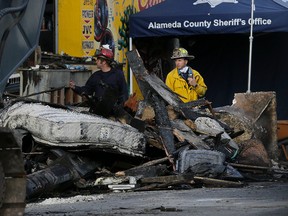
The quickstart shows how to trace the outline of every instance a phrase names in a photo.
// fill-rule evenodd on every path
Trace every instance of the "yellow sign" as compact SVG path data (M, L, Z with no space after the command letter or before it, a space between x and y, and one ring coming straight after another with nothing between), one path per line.
M123 65L123 71L125 72L127 83L134 86L133 91L138 92L139 90L135 81L131 84L129 70L127 60L125 54L129 48L129 15L148 8L165 0L78 0L80 1L62 0L58 2L58 48L57 52L79 57L93 56L96 49L102 45L108 44L113 51L115 60Z

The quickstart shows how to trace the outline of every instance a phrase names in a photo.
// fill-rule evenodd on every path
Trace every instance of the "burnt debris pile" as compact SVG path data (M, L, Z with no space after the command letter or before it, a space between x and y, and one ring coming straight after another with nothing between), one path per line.
M69 106L62 106L32 101L27 99L15 100L1 110L1 126L8 127L15 130L14 134L21 144L24 157L27 182L26 195L27 201L43 197L58 195L62 196L80 193L102 193L116 190L143 191L147 190L180 189L192 189L196 187L242 187L252 181L286 181L288 176L287 163L282 146L286 146L288 136L279 141L277 134L276 99L275 92L237 93L233 105L216 108L212 108L212 104L204 98L188 103L182 103L178 96L169 90L160 78L154 74L147 71L137 51L132 51L127 53L128 60L144 99L139 101L134 93L125 103L125 109L118 113L118 117L106 118L84 111L78 107Z

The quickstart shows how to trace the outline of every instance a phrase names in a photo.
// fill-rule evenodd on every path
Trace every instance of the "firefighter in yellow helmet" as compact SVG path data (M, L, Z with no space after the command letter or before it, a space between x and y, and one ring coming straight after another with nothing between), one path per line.
M176 93L183 102L188 102L196 100L204 96L207 90L207 87L205 83L203 78L198 71L188 66L187 64L189 59L194 59L194 56L188 54L187 50L183 48L175 48L173 52L171 59L175 60L176 67L171 71L167 75L165 83L172 91Z

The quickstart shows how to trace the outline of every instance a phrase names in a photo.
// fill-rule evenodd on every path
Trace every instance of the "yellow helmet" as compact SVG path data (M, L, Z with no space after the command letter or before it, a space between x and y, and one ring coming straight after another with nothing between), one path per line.
M176 48L173 50L173 54L171 58L172 59L177 59L182 58L189 59L193 59L196 58L192 55L189 55L187 50L183 48Z

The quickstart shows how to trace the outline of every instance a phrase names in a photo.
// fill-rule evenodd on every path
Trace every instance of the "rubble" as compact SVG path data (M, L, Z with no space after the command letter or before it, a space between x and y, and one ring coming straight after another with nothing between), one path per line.
M68 106L27 100L26 96L13 101L0 112L1 125L18 131L20 135L17 139L22 140L22 148L27 176L27 201L47 196L60 196L72 190L74 194L81 193L99 193L113 191L136 191L174 189L190 189L198 187L244 187L248 181L287 180L288 174L287 165L278 160L281 148L277 145L275 103L275 96L273 92L244 94L239 93L235 95L235 103L231 106L212 108L212 103L204 98L184 104L155 74L149 74L136 50L127 53L127 58L144 97L143 101L137 101L134 93L125 104L125 111L121 112L123 118L105 118L85 111L79 107Z

